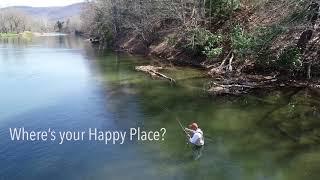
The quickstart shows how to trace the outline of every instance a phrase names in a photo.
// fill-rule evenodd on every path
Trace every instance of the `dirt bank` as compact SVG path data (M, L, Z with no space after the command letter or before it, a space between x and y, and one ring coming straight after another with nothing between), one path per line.
M320 64L317 60L320 58L320 24L318 21L310 22L309 16L313 14L308 3L292 3L288 1L284 0L280 2L274 1L267 3L263 3L256 7L249 4L244 4L233 13L231 18L215 26L203 26L207 30L214 35L219 35L224 36L221 45L222 53L217 57L210 57L201 49L200 53L186 48L189 42L185 40L194 41L196 35L186 38L188 31L193 28L196 29L202 25L189 27L188 24L181 25L179 22L169 19L152 24L149 33L130 31L122 32L115 37L114 49L127 52L133 54L156 57L162 59L164 63L168 63L183 66L190 66L203 69L207 72L208 76L212 78L212 82L208 86L208 91L218 94L228 93L235 94L240 94L256 88L291 87L318 87L320 74L319 72ZM237 30L237 36L231 37L235 30ZM231 27L242 27L238 28L231 29Z
M231 73L227 73L219 70L220 62L214 63L208 62L205 57L194 56L182 48L177 47L170 43L170 38L175 36L176 37L178 33L172 30L168 30L159 33L162 34L157 39L150 43L146 42L141 36L130 33L125 34L119 37L114 47L117 50L124 51L133 54L137 54L146 56L155 57L162 59L164 64L163 67L169 62L176 65L183 66L189 66L202 69L207 71L208 77L212 77L212 81L208 85L206 90L210 93L215 95L226 94L233 94L237 95L250 92L251 90L258 89L270 89L288 87L320 88L320 82L317 80L313 80L293 79L289 76L277 73L265 73L257 74L255 69L254 62L248 60L241 65L236 64L237 70Z

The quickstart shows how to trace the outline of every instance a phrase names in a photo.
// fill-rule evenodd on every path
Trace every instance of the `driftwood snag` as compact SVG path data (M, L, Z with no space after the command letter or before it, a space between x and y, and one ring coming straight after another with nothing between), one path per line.
M210 94L215 95L221 95L225 94L238 95L247 93L252 90L255 89L269 88L273 87L278 86L276 75L274 76L266 76L252 75L248 75L246 76L242 76L232 77L226 80L222 79L217 79L208 83L208 87L207 90Z
M158 70L162 70L164 68L160 67L157 67L149 65L145 66L137 66L136 65L135 70L139 71L144 72L152 76L153 77L163 78L175 83L176 81L172 78L165 75L159 72L158 71Z
M253 86L241 84L222 84L214 82L211 82L211 86L208 90L209 93L216 95L228 94L237 95L245 93L247 93L247 91L254 88Z

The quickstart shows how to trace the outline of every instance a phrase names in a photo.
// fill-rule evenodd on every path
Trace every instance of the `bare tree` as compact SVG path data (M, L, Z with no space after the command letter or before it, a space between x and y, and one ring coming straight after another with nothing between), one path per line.
M0 11L0 31L4 33L12 32L13 33L19 33L24 31L28 28L29 24L28 21L30 21L26 15L14 9L9 9L5 10L4 9L1 13Z

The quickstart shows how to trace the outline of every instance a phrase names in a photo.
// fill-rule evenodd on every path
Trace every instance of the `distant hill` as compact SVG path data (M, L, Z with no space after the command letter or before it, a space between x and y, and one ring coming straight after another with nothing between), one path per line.
M42 17L46 18L51 21L61 20L80 15L81 10L85 3L78 3L70 5L59 7L40 7L20 6L14 6L3 8L1 9L14 9L22 12L28 15L35 17Z

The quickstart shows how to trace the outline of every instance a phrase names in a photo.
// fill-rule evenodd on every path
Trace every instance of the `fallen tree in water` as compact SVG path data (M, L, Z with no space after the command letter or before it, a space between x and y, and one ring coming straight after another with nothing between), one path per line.
M219 77L212 81L208 83L207 91L212 94L215 95L228 94L237 95L241 94L246 93L253 89L265 87L270 87L274 85L279 80L274 76L268 76L253 75L249 76L242 76L227 78L229 79L219 78Z
M164 68L160 67L157 67L149 65L145 65L147 66L137 66L136 65L135 70L147 73L148 74L152 76L150 77L163 78L169 80L171 82L175 82L173 83L177 82L172 78L165 75L159 72L158 71L158 70L162 70Z
M215 95L231 94L232 95L239 95L250 92L251 90L258 89L273 89L286 87L299 88L306 88L314 90L320 89L320 81L310 81L296 80L278 79L276 75L272 76L253 75L249 75L245 76L244 75L236 77L229 77L228 79L220 78L218 77L208 83L206 89L210 94Z

